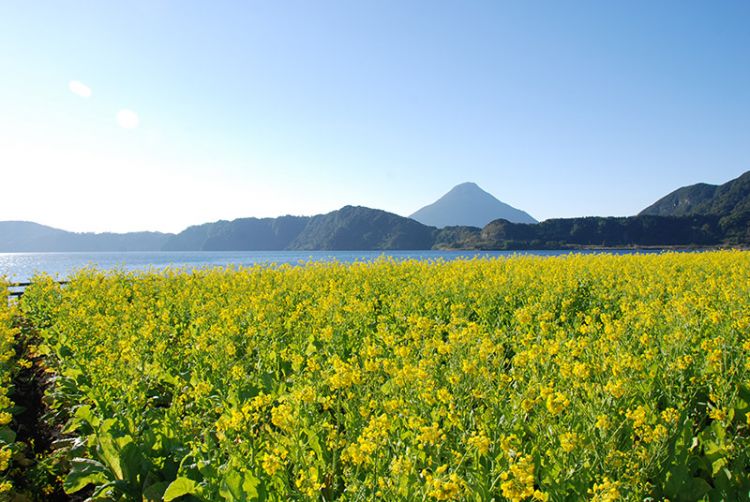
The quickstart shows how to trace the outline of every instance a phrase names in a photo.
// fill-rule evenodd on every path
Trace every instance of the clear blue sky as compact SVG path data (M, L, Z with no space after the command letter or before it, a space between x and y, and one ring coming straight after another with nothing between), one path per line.
M702 181L721 184L750 168L750 2L744 1L306 1L4 1L0 5L0 165L4 203L0 205L0 220L25 219L74 230L180 230L189 224L237 217L324 213L347 204L365 205L407 215L464 181L473 181L502 200L541 219L588 215L631 215L678 186Z

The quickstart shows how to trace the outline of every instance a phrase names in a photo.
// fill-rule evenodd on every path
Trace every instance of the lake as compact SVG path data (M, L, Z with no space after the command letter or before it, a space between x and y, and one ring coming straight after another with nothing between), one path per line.
M337 261L341 262L370 261L382 256L391 257L395 259L448 260L463 258L486 257L490 258L517 255L555 256L573 253L581 253L585 254L605 252L611 254L658 253L659 250L636 250L526 251L448 251L427 250L423 251L251 251L229 252L108 252L42 253L0 253L0 274L15 282L28 281L36 272L44 272L62 279L78 269L90 266L105 270L117 269L136 270L161 269L167 267L192 269L209 267L248 266L256 264L289 263L293 264L310 261Z

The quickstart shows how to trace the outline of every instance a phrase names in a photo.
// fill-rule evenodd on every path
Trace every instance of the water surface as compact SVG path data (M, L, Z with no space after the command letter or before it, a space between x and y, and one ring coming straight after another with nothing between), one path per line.
M330 261L335 260L341 262L370 261L382 256L405 259L433 260L437 259L450 260L461 258L510 256L516 254L528 255L551 256L573 253L601 253L602 251L583 250L579 251L446 251L424 250L422 251L263 251L217 252L200 251L194 252L94 252L38 253L0 253L0 274L15 282L28 281L36 272L43 272L62 279L79 269L90 266L105 270L119 269L126 270L138 270L159 269L170 267L192 269L219 266L248 266L256 264L270 264L297 263L311 261ZM657 250L608 250L607 253L618 254L630 254L638 252L661 252Z

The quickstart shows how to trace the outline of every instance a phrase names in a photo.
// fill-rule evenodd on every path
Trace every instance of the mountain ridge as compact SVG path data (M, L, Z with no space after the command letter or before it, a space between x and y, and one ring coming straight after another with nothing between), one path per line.
M750 243L750 170L721 185L713 185L700 183L679 188L663 197L640 212L639 216L649 215L664 216L680 216L684 217L697 216L714 217L718 218L719 231L724 235L724 241L729 244Z
M750 246L750 171L722 185L699 184L680 188L660 199L634 217L594 217L551 219L538 223L516 223L503 219L495 219L483 226L455 225L439 228L383 210L349 205L328 213L311 216L283 216L276 218L241 218L229 221L223 220L191 226L176 234L155 232L109 233L74 233L32 222L16 221L0 222L0 252L95 251L225 251L324 250L531 249L573 249L583 247L680 246ZM467 188L479 187L468 182Z
M339 250L382 249L405 250L432 248L434 228L422 224L414 220L381 210L368 208L361 206L345 206L339 210L313 217L305 228L291 244L289 249L307 250L324 249Z
M750 170L734 179L720 185L714 185L702 183L681 187L661 198L640 212L639 215L678 216L697 215L718 215L725 216L740 212L750 212Z
M239 218L231 221L223 220L191 226L169 238L163 247L164 251L188 251L192 250L215 251L264 251L285 249L297 236L312 217L306 216L294 216L286 215L275 218Z
M158 232L139 232L119 233L105 232L101 233L85 232L80 233L67 231L29 221L12 220L0 222L0 252L99 252L156 251L160 250L170 234Z

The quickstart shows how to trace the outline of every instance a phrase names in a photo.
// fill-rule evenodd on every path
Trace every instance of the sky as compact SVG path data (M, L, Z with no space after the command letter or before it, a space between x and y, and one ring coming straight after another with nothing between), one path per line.
M127 1L0 1L0 220L27 220L75 231L179 231L192 224L240 217L319 214L351 203L409 215L463 181L473 181L493 195L541 220L557 217L633 215L673 189L698 182L724 183L750 168L750 1L479 1L435 0L247 1L135 0Z

